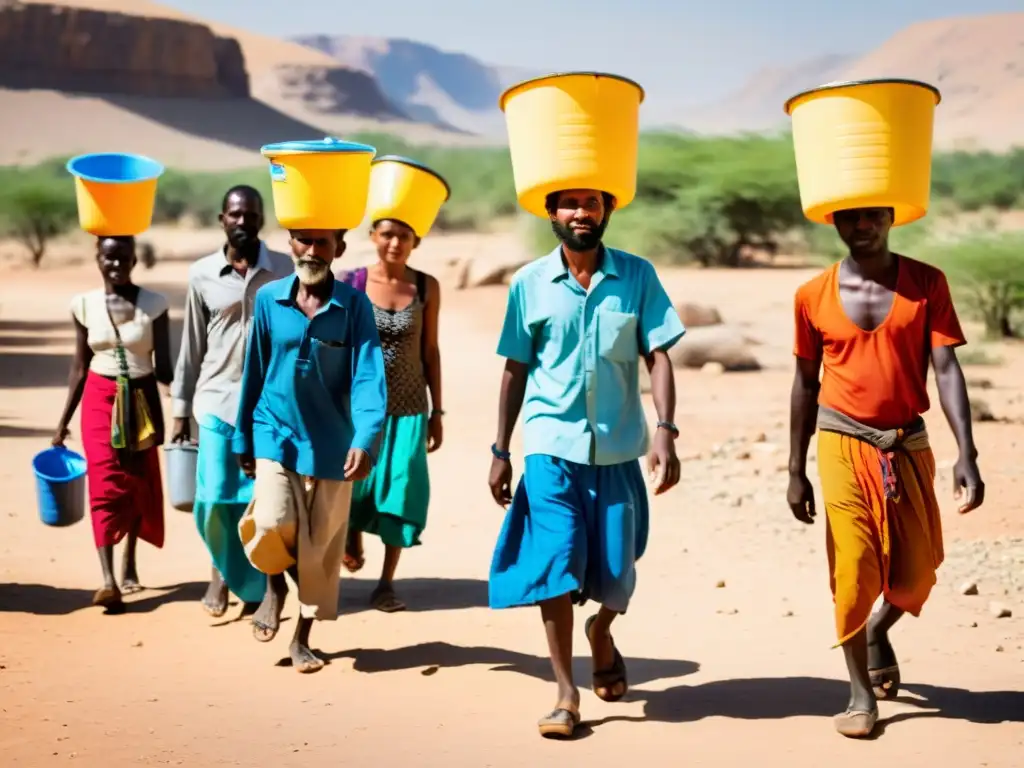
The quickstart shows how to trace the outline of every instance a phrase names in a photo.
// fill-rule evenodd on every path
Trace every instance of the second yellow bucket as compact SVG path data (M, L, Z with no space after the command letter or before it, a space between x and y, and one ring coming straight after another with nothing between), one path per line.
M520 205L530 213L547 219L545 199L550 193L566 189L593 189L607 192L615 197L617 210L626 207L635 197L639 130L639 108L645 93L637 83L620 76L592 71L549 75L525 81L511 87L502 94L499 105L505 114L516 192Z
M398 220L410 227L418 237L423 238L431 229L442 206L450 198L450 187L442 177L430 168L412 159L394 155L379 157L372 162L367 209L367 215L371 222L387 219Z
M318 141L293 141L267 145L261 148L261 154L269 160L275 213L280 225L289 230L312 229L353 229L361 223L366 208L371 162L376 152L373 146L328 137Z
M894 225L908 224L925 216L930 202L931 160L935 109L941 98L938 89L923 82L901 79L881 79L828 84L796 95L786 102L785 111L792 116L792 130L802 207L808 219L820 223L831 223L834 211L854 208L889 207L894 208Z
M85 232L102 237L139 235L150 227L154 211L158 179L164 171L162 164L145 156L122 153L97 153L77 156L68 161L66 168L74 177L80 226Z

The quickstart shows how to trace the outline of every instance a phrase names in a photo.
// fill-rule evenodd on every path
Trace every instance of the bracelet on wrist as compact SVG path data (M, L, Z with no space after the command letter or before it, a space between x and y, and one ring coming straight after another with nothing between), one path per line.
M507 451L503 451L499 449L495 443L491 447L491 452L494 457L504 461L509 461L511 458L511 453Z
M659 420L657 423L657 428L665 429L667 431L672 434L673 437L679 437L679 430L675 424L667 421Z

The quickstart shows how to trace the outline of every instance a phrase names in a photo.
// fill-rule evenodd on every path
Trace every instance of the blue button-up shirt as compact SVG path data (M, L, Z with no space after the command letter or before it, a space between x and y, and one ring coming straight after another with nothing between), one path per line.
M519 270L512 279L498 354L529 366L523 408L525 454L546 454L581 464L610 465L635 460L646 453L649 436L639 392L639 355L673 346L686 332L652 265L642 258L606 246L588 292L569 273L559 248Z
M295 473L324 479L343 480L345 459L350 448L360 448L375 459L386 411L386 390L383 355L371 305L366 296L339 280L334 280L332 297L310 320L294 302L299 280L295 275L264 285L256 294L252 325L247 344L233 447L238 454L273 460Z

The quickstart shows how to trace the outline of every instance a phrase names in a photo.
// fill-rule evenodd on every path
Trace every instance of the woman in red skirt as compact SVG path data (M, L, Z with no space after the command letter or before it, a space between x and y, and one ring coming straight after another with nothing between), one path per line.
M136 545L139 538L161 549L164 541L163 493L158 451L164 439L164 425L157 383L169 384L173 374L170 350L168 305L164 296L133 284L130 276L136 263L135 242L133 237L107 237L97 240L97 261L104 284L103 288L74 296L71 307L76 333L76 350L70 373L67 401L52 443L63 445L73 413L81 402L81 438L88 467L87 472L93 534L100 557L104 586L95 593L92 603L115 613L123 610L122 594L141 591L136 564ZM114 575L113 549L127 535L120 588Z

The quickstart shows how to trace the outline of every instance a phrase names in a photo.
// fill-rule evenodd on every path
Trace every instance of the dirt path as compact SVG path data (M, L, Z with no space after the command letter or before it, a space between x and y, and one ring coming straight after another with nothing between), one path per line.
M679 375L683 485L653 504L652 538L631 613L616 626L616 639L628 658L633 689L626 702L611 706L583 693L584 738L573 744L543 742L533 724L553 703L544 639L535 610L492 612L485 607L487 566L502 516L485 489L500 364L493 351L505 298L501 287L446 293L442 333L447 408L446 445L431 460L434 494L425 545L406 554L398 586L411 611L388 616L365 609L382 552L370 542L365 572L343 580L343 617L315 629L314 642L332 661L323 673L305 678L278 664L286 655L286 636L267 646L252 641L247 621L211 620L198 607L209 566L190 516L169 509L166 549L140 548L141 577L151 589L133 599L129 614L110 618L86 606L99 574L87 523L67 530L46 530L37 520L29 459L49 439L62 399L70 341L66 305L71 294L94 283L91 266L42 272L15 272L0 282L0 743L3 765L190 766L383 766L712 765L863 766L867 764L1018 766L1024 745L1024 534L1018 459L1024 426L981 423L977 435L990 492L988 506L971 518L957 518L948 490L955 447L936 406L929 416L936 445L948 545L939 585L922 619L906 621L894 634L908 689L904 701L882 705L886 732L875 742L853 743L832 734L830 716L845 704L844 663L833 643L822 525L807 529L792 521L784 504L790 296L807 271L665 272L674 296L713 303L762 342L757 353L772 365L763 373L714 377L688 372ZM1024 414L1019 382L1024 358L1003 349L1005 365L968 370L998 415L1016 419ZM172 262L138 276L181 306L185 264ZM581 684L590 680L587 646L579 630L576 671ZM1013 609L1014 617L996 620L988 611L994 599ZM981 595L964 598L957 588L964 579L976 579ZM282 635L289 634L296 611L290 602ZM446 250L442 241L434 252L439 266Z

